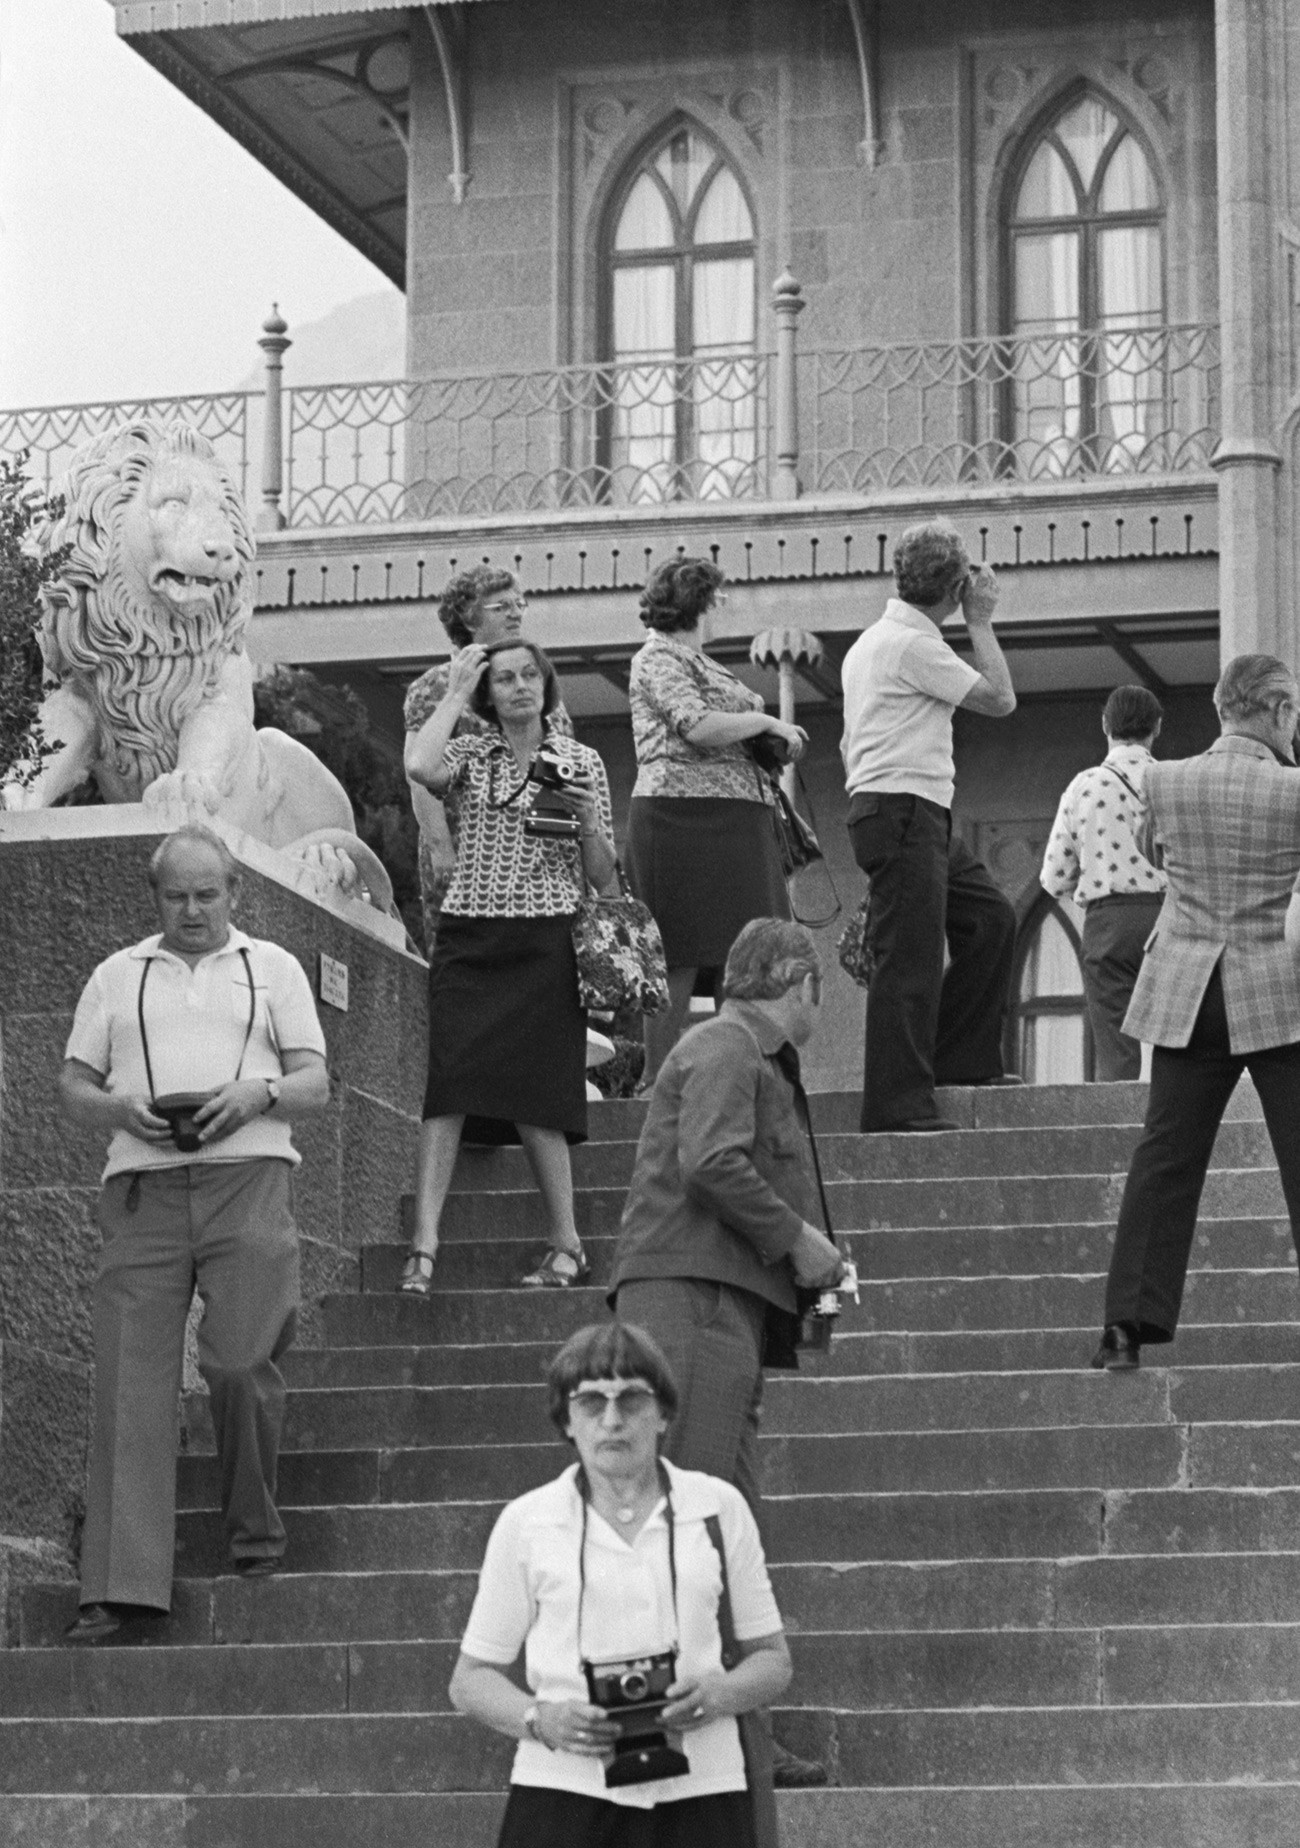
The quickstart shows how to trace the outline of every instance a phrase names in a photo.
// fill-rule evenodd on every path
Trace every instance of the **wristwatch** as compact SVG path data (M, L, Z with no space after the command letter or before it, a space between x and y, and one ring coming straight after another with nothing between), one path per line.
M279 1078L264 1077L262 1082L266 1085L269 1101L267 1107L267 1113L275 1108L279 1101L281 1089L281 1084Z
M537 1704L532 1704L525 1711L523 1715L523 1721L528 1737L538 1744L545 1746L548 1750L552 1749L541 1733L538 1726L539 1708Z

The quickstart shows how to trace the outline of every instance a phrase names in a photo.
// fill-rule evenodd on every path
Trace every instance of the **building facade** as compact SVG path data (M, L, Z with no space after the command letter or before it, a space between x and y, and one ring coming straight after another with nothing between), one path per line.
M267 323L268 392L192 403L264 503L253 650L354 685L394 741L405 683L445 649L432 600L453 568L486 558L517 569L575 715L625 795L632 773L625 687L646 568L681 549L715 555L732 584L714 645L774 699L776 673L747 663L762 630L803 630L820 641L796 665L796 706L815 738L809 782L842 901L857 901L838 776L838 661L885 601L892 539L913 519L947 513L1003 579L999 625L1022 704L1010 722L959 719L959 823L988 856L1025 918L1015 1053L1031 1076L1081 1076L1087 1065L1072 917L1038 897L1037 858L1064 781L1100 751L1099 705L1118 681L1143 680L1167 703L1167 752L1200 749L1214 730L1208 697L1222 648L1295 653L1295 410L1300 404L1300 148L1286 102L1299 29L1285 0L720 0L478 0L397 8L336 0L117 0L118 31L406 290L408 378L397 383L294 389L290 329ZM50 464L106 406L9 420ZM821 1082L852 1079L861 1002L846 988Z

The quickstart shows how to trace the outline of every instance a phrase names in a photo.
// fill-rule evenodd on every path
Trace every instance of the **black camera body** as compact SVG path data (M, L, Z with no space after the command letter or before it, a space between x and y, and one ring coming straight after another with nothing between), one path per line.
M526 835L543 838L579 839L582 831L580 821L566 810L534 805L523 813L523 830ZM557 792L568 790L577 775L577 768L565 758L544 746L538 750L529 767L526 780L536 785L540 791Z
M745 741L745 748L759 769L769 776L777 776L789 760L790 754L786 741L774 733L766 732Z
M216 1093L176 1093L152 1100L150 1107L151 1113L167 1120L175 1147L182 1153L197 1153L202 1147L199 1131L194 1120L196 1112Z
M676 1677L676 1650L669 1649L656 1654L595 1663L583 1660L590 1702L599 1707L620 1726L619 1736L614 1745L614 1758L604 1774L607 1788L688 1774L690 1766L684 1754L669 1745L659 1718L667 1702L667 1691Z

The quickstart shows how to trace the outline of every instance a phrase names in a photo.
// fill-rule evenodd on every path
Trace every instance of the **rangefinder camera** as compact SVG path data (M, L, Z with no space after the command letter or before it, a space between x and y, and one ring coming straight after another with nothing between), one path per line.
M685 1754L670 1746L659 1720L676 1674L676 1650L670 1649L653 1655L595 1663L583 1661L591 1704L601 1707L619 1726L619 1735L614 1744L612 1762L606 1767L605 1782L609 1788L687 1774L690 1767Z
M534 806L524 812L523 830L526 835L544 838L577 839L581 834L581 825L578 819L567 811ZM526 779L538 786L539 790L553 792L567 790L574 781L577 774L576 767L566 759L544 747L537 752L529 768Z
M197 1112L215 1093L171 1093L150 1103L151 1112L167 1121L175 1147L182 1153L195 1153L201 1149L200 1133L194 1121Z
M567 789L577 775L576 767L564 758L543 747L538 750L529 767L528 778L543 788L557 791Z

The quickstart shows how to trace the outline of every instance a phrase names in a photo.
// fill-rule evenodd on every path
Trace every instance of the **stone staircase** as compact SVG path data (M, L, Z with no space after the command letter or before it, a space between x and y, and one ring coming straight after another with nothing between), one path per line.
M1178 1343L1135 1376L1090 1373L1109 1238L1144 1095L1136 1085L947 1094L942 1107L971 1127L942 1137L859 1138L852 1097L815 1098L833 1213L851 1235L865 1288L828 1357L769 1386L763 1445L770 1559L798 1670L777 1729L793 1747L828 1760L833 1786L781 1798L786 1848L1293 1848L1300 1839L1300 1488L1300 1353L1294 1261L1257 1103L1244 1089L1220 1135ZM189 1404L175 1609L166 1646L72 1651L55 1646L76 1600L69 1586L32 1586L21 1594L18 1648L0 1652L0 1848L372 1848L485 1848L493 1839L512 1748L449 1712L445 1689L485 1539L502 1500L558 1472L566 1458L545 1419L538 1372L562 1336L606 1311L599 1290L538 1295L505 1286L535 1252L536 1205L518 1152L465 1152L433 1302L392 1296L399 1245L366 1249L363 1293L326 1301L327 1347L295 1353L282 1483L292 1570L256 1584L224 1576L203 1401ZM602 1104L577 1163L580 1229L603 1275L629 1172L641 1107Z

